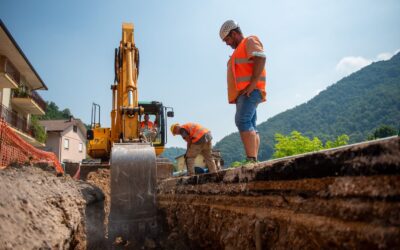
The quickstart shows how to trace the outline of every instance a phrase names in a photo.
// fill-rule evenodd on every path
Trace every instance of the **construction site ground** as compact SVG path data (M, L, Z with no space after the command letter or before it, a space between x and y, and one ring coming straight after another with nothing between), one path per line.
M140 242L128 242L123 239L110 242L107 238L107 222L110 204L109 168L100 168L88 173L85 180L76 181L67 175L58 177L47 166L13 166L0 171L0 249L103 249L110 247L117 249L303 249L398 249L400 245L400 138L394 138L348 146L342 148L260 163L222 171L217 174L206 174L189 177L168 178L157 181L157 197L159 232L157 237L147 238Z
M49 167L42 168L34 166L23 166L15 165L0 171L0 221L0 249L105 249L108 243L111 247L126 249L188 249L182 240L176 242L175 233L170 237L161 230L157 239L146 238L143 244L125 241L109 243L106 237L107 231L108 216L110 208L110 191L109 180L110 170L102 168L88 174L87 181L77 181L68 176L57 177Z
M86 245L85 223L84 219L85 201L80 190L79 185L70 176L62 177L56 177L54 174L36 167L28 166L24 167L18 166L13 166L0 171L0 188L1 192L0 203L0 249L84 249Z

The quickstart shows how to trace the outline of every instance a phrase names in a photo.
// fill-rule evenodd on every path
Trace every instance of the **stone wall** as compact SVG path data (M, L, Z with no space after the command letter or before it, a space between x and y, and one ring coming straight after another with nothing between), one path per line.
M158 203L160 212L164 217L167 230L180 239L185 239L192 249L311 249L376 248L381 249L400 247L400 140L396 136L388 139L352 145L336 149L260 163L223 171L216 174L206 174L189 177L173 178L160 181L158 189Z

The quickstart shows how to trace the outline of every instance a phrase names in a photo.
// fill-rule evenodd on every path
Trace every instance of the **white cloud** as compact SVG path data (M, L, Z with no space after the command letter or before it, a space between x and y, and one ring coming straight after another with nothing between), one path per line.
M376 58L372 59L368 59L361 56L349 56L342 58L336 66L335 68L337 73L338 73L342 76L348 75L372 63L373 62L385 60L389 60L392 56L400 52L400 49L399 49L392 53L390 52L384 52L377 55Z
M385 60L389 60L393 55L393 54L386 52L382 53L381 53L377 55L377 61Z
M358 70L372 63L372 61L368 59L361 57L347 56L349 57L346 57L342 58L336 66L336 71L344 75L346 75Z

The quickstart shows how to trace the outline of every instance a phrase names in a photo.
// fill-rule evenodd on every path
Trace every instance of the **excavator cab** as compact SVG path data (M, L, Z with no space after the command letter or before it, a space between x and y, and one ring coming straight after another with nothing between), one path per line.
M164 151L164 147L167 142L167 121L166 117L173 117L174 115L173 109L170 107L164 107L162 103L157 101L145 102L141 101L143 102L139 102L139 106L143 107L144 113L141 117L141 124L144 124L144 118L147 114L150 118L149 120L152 122L153 126L151 129L146 126L141 126L140 131L140 136L142 140L148 142L154 146L157 156L161 154Z

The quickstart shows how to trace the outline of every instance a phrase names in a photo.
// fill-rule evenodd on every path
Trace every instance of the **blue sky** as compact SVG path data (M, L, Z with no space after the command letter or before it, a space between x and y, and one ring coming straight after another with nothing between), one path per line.
M187 1L181 0L159 1L150 0L146 1L79 1L75 0L63 1L42 0L38 1L0 0L0 16L50 90L39 92L45 100L55 102L61 109L69 108L75 116L89 124L92 102L100 103L102 110L102 126L109 126L109 112L111 108L111 96L110 85L113 81L113 66L114 48L118 46L121 36L121 22L133 22L135 26L135 39L141 55L139 83L139 99L144 100L158 100L175 109L175 117L168 122L198 122L212 130L215 142L236 130L234 123L235 106L227 104L226 77L226 63L232 50L221 41L218 34L221 24L228 19L236 19L246 35L257 34L263 43L267 57L268 102L260 105L258 111L258 123L265 121L272 116L309 100L319 92L348 74L374 61L389 59L400 47L400 1L393 0L335 1L320 0L296 1L235 1L219 0ZM184 141L169 134L169 146L184 146Z

